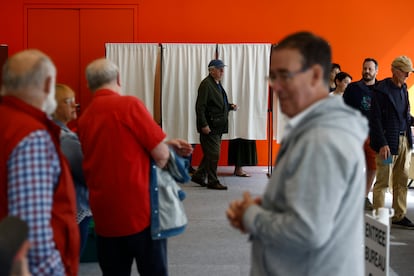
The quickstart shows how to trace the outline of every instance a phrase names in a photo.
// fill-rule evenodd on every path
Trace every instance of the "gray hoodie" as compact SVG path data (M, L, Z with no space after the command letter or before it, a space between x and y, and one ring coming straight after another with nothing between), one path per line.
M252 262L251 275L302 275L315 275L358 276L364 274L363 206L365 181L363 144L368 135L368 124L366 119L356 110L344 104L342 97L327 97L310 110L300 122L283 140L274 170L262 200L262 206L254 205L247 210L243 219L245 228L251 233L252 249Z

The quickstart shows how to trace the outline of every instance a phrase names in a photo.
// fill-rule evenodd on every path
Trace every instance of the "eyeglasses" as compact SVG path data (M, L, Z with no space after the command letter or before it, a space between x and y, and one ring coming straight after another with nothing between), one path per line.
M75 98L73 97L69 98L65 98L63 101L64 103L70 105L75 103Z
M306 71L310 68L308 67L304 67L297 71L295 71L281 70L275 73L273 73L267 77L266 78L266 79L272 87L274 85L276 81L279 81L279 83L286 84L288 81L289 80L293 78L297 75Z

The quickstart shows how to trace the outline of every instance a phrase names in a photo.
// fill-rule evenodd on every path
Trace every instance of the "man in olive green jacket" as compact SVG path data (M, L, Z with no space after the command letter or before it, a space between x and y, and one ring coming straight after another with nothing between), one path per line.
M237 110L237 105L229 103L226 93L220 82L223 76L225 64L220 60L216 59L211 61L208 66L209 74L200 84L196 104L197 130L200 134L200 142L203 152L203 157L200 165L192 177L192 181L202 186L207 186L208 189L227 190L227 186L222 185L217 178L217 167L220 154L220 150L222 134L228 132L228 114L230 110Z

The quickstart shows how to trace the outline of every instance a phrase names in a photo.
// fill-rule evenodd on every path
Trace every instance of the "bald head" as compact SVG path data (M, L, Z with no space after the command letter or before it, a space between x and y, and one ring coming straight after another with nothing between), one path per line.
M53 112L53 106L51 99L54 101L54 86L56 75L56 69L50 58L39 50L29 49L17 53L9 58L4 65L2 74L3 80L3 91L4 95L10 95L15 96L28 103L50 114Z
M119 86L119 69L114 63L107 59L103 58L92 61L86 68L86 77L88 84L89 89L93 92L104 87L110 87L116 90L117 86Z
M22 90L29 88L41 88L46 78L50 76L56 77L56 70L54 65L50 58L39 50L30 49L18 53L9 58L3 67L3 85L7 94Z

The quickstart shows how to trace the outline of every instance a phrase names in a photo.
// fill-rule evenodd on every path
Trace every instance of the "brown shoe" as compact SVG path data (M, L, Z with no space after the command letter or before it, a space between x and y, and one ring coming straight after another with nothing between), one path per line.
M216 183L211 183L207 184L207 188L209 189L222 190L226 190L228 189L227 186L225 186L219 183L220 182L214 182Z

